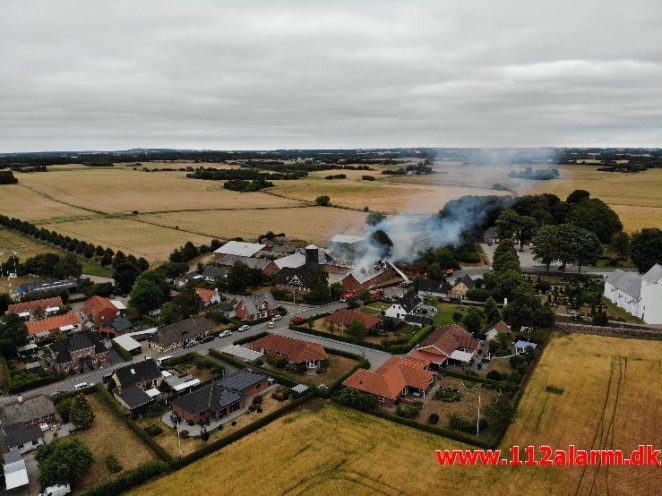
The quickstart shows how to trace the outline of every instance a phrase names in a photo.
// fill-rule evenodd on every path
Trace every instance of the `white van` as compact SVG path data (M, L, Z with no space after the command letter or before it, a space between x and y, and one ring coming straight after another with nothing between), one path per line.
M156 359L157 361L157 363L160 367L162 364L162 362L167 360L173 358L172 355L165 355L167 356L163 356Z

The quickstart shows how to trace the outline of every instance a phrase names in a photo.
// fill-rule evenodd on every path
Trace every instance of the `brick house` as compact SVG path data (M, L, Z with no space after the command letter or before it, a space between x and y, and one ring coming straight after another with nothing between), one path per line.
M250 322L263 318L270 317L278 313L278 306L271 292L264 293L241 297L234 310L236 317L243 321Z
M123 304L98 295L94 295L85 302L81 310L81 315L87 320L97 325L109 322L118 316L125 316L125 311L126 309Z
M220 419L246 406L249 398L265 390L269 386L268 377L248 369L244 369L230 376L216 380L188 394L179 397L171 402L172 409L182 420L200 423L211 418Z
M392 357L375 371L363 369L358 369L343 382L344 386L352 388L374 396L387 407L392 407L397 399L411 395L415 397L424 396L433 384L435 374L427 369L427 365L425 361L410 357L402 358Z
M179 348L189 341L204 337L210 331L214 329L215 325L209 320L203 316L197 316L160 328L154 334L150 343L150 347L161 353L170 351Z
M369 265L358 268L352 271L344 277L340 281L343 288L349 291L357 291L361 289L368 289L383 285L398 277L397 274L391 265L383 261L378 261L373 265Z
M107 365L111 363L111 353L105 346L103 342L103 336L97 331L71 335L66 341L56 341L50 345L51 351L51 355L50 360L53 367L56 372L66 374L72 371L79 372L86 366L92 368L96 368L103 365Z
M474 337L464 329L456 324L452 324L435 329L426 339L422 341L418 347L410 351L408 356L424 360L430 367L439 368L445 364L460 365L470 363L480 347L480 341Z
M378 317L366 314L360 310L352 309L340 309L325 319L326 321L335 325L338 329L343 330L355 320L362 322L366 329L370 332L377 328L380 322Z

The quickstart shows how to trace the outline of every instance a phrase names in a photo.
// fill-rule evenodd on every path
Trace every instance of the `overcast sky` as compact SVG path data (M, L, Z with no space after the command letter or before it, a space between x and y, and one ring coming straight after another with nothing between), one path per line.
M662 0L440 1L436 2L340 1L261 2L181 1L55 1L1 0L0 5L0 152L151 147L238 149L429 146L662 146Z

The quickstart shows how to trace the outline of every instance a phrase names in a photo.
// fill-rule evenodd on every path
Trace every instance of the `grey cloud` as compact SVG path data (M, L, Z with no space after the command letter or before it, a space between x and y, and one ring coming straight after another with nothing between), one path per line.
M366 2L60 1L4 0L0 7L0 151L63 149L110 149L146 146L234 149L247 148L390 146L558 146L604 145L659 146L662 129L662 4L657 1L521 1Z

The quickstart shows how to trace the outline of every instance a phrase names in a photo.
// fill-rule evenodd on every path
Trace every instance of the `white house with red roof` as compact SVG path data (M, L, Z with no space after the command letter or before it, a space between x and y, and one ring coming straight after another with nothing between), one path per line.
M480 346L480 341L474 337L464 329L456 324L451 324L446 326L435 329L418 347L410 351L407 356L423 360L431 367L438 368L445 364L460 365L469 364L475 356Z

